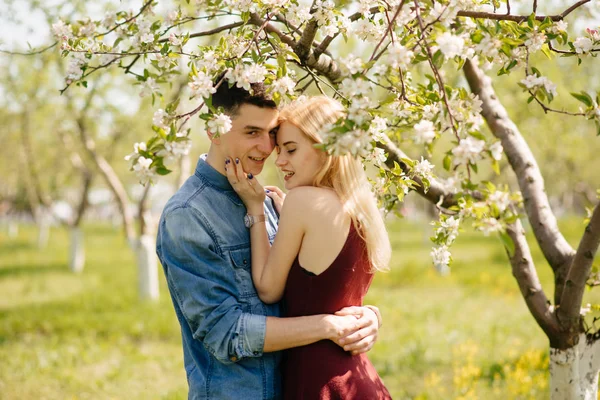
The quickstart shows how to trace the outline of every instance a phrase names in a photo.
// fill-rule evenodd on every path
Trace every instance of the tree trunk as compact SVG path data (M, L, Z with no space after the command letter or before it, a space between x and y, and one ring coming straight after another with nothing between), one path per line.
M190 155L183 155L179 161L179 174L175 184L176 185L175 190L176 192L180 188L191 175L190 160Z
M9 220L7 226L7 233L9 238L13 239L17 237L18 235L18 226L17 222L13 220Z
M50 216L47 211L42 209L43 210L39 210L39 217L37 222L38 230L37 245L38 249L45 249L48 243L50 230Z
M158 268L157 257L155 251L155 238L151 235L146 234L141 236L137 242L132 247L136 255L138 270L138 283L140 298L147 300L155 300L159 299Z
M579 343L573 347L565 350L550 348L550 387L552 400L594 400L598 399L598 375L600 368L600 341L596 340L589 342L584 333L579 336Z
M70 228L70 248L69 267L72 272L76 273L80 273L83 271L85 263L85 257L84 236L83 232L79 226L74 226Z

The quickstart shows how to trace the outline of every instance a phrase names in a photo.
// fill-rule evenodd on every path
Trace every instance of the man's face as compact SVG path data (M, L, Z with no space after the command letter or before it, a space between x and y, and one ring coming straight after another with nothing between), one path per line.
M235 161L236 157L240 160L243 170L247 173L251 173L257 175L262 171L266 158L270 155L274 148L275 144L275 138L274 131L277 126L278 111L276 109L264 108L248 104L244 104L238 108L236 115L232 116L232 127L229 132L219 137L214 143L218 145L220 154L225 158L230 157Z

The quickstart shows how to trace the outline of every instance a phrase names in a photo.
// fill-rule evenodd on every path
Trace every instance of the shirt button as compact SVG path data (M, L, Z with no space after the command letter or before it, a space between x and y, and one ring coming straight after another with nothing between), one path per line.
M247 264L247 259L244 259L243 262L243 264Z
M238 360L237 357L233 356L229 359L233 362L236 362Z

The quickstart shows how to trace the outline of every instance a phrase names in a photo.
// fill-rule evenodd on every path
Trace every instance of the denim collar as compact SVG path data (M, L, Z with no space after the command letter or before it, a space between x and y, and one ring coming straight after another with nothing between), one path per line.
M207 154L202 154L199 159L195 170L195 174L198 178L221 191L236 204L243 205L243 203L229 182L226 176L219 172L206 162Z

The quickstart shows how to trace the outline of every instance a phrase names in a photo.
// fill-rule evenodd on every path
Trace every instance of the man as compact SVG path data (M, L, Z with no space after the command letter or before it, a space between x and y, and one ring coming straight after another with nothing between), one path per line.
M345 311L347 315L318 315L295 318L279 318L279 305L262 304L253 286L250 270L250 253L249 226L254 223L266 223L271 243L277 231L277 215L268 197L265 202L264 215L248 216L241 200L229 184L225 170L225 160L229 155L239 159L244 171L257 175L261 172L266 159L274 148L274 135L278 114L275 103L265 96L263 84L252 84L252 93L224 82L212 97L214 107L222 107L232 120L232 127L229 132L218 137L207 131L211 144L208 154L199 160L195 172L166 205L160 220L157 241L157 253L162 263L176 313L181 326L185 366L189 387L189 399L277 399L282 395L279 371L280 350L308 344L325 339L333 340L348 351L359 352L369 351L376 339L378 327L377 309L357 307Z

